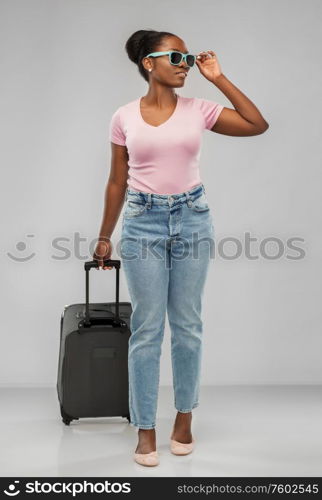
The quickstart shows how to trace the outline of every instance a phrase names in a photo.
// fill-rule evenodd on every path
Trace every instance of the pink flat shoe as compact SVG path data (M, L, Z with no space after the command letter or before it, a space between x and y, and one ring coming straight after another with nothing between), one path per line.
M159 464L159 459L158 452L156 451L152 451L152 452L144 454L136 453L134 453L134 460L138 463L145 466L155 466Z
M173 439L170 439L170 449L173 454L178 455L186 455L192 452L194 448L195 441L193 437L191 443L182 443Z

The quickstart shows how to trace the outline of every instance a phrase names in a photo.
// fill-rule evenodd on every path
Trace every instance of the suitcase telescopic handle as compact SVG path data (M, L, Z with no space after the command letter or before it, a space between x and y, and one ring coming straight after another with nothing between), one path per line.
M80 322L79 327L89 327L95 324L101 324L116 326L126 326L126 324L119 316L119 270L121 266L121 260L103 259L103 266L115 267L116 271L116 309L114 318L90 318L89 307L89 271L93 268L98 268L99 264L97 260L88 261L84 263L84 267L86 274L86 280L85 315L85 319Z
M115 267L116 269L121 267L121 264L120 260L104 259L103 262L103 266L111 267ZM91 260L93 261L88 261L84 263L84 266L85 270L89 270L92 268L98 268L99 266L99 264L97 260Z

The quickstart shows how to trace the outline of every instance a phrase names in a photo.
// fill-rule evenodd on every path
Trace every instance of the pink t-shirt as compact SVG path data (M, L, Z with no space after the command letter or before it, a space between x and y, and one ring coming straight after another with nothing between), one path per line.
M140 107L141 97L118 108L112 116L109 129L110 142L127 147L129 158L128 163L129 167L127 184L129 188L149 193L164 194L174 194L183 192L191 189L202 182L200 177L199 168L200 151L202 140L202 132L206 129L211 130L224 106L214 101L195 97L185 97L178 95L176 107L169 119L157 127L150 125L142 119Z

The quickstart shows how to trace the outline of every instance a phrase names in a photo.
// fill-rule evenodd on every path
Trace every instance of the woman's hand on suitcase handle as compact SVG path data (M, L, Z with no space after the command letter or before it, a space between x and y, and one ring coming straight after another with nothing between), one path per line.
M93 255L93 259L98 261L98 267L95 269L99 270L101 268L100 267L104 270L108 269L109 270L113 269L113 267L107 266L103 266L103 261L111 258L111 256L113 248L112 243L110 239L107 238L103 240L101 239L97 242L95 250Z

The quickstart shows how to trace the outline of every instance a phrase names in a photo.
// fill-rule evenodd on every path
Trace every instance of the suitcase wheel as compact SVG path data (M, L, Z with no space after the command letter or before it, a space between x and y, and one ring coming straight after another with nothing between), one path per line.
M61 414L63 423L66 425L70 425L70 422L73 420L77 420L80 418L76 417L73 417L67 414L64 410L61 404L60 406Z

